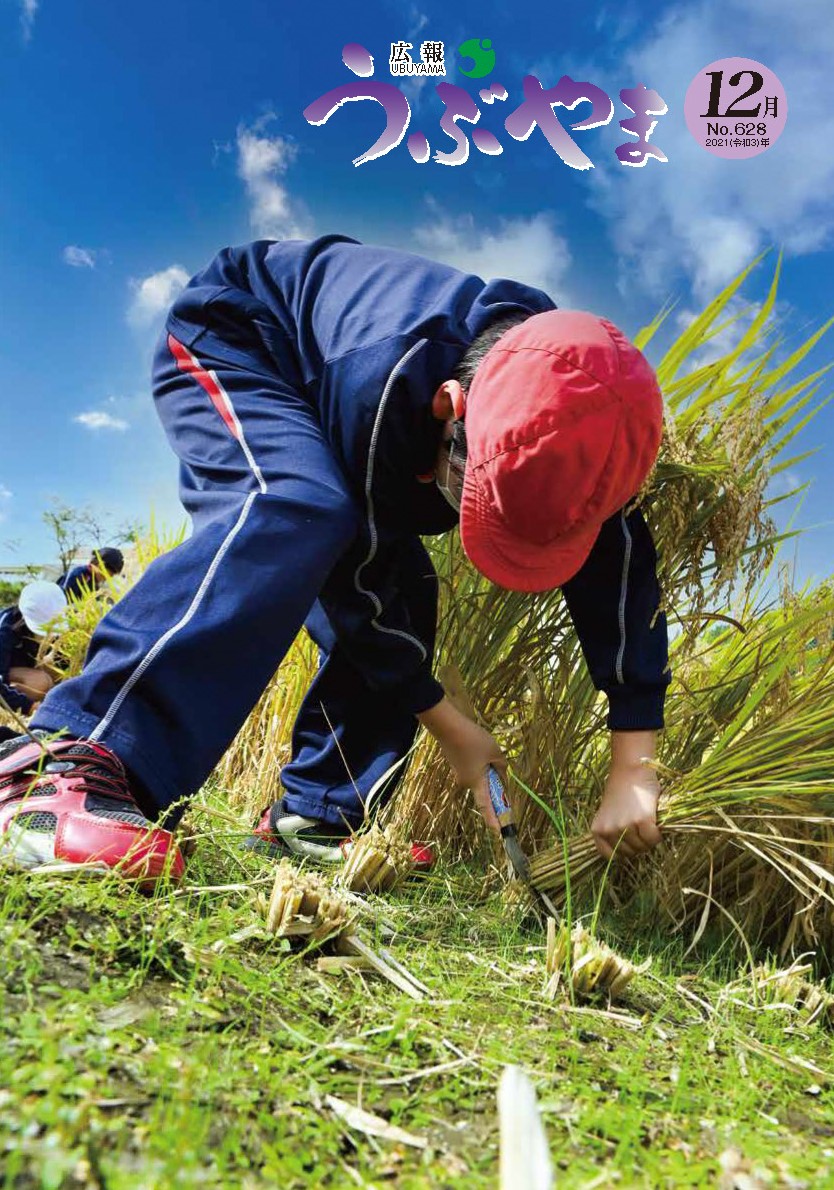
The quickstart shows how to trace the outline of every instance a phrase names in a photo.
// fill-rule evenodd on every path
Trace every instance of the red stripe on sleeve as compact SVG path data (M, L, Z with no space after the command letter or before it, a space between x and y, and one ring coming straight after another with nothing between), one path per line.
M168 345L177 363L179 369L192 375L208 395L233 437L239 441L240 437L238 424L226 396L212 375L200 365L199 361L169 332Z

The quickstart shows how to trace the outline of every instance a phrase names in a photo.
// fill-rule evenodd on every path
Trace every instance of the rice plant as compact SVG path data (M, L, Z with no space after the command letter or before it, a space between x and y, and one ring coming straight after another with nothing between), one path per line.
M767 481L799 461L788 453L792 439L825 402L819 391L824 370L796 378L797 369L831 324L827 324L786 356L772 326L779 274L778 263L767 298L733 348L707 363L693 364L735 317L726 313L756 261L706 307L666 351L656 368L667 404L666 431L659 461L642 497L658 548L665 605L676 640L673 689L668 719L673 726L680 711L680 668L711 625L721 624L737 603L747 616L755 614L755 586L772 561L780 539L770 515ZM551 840L557 800L574 830L584 824L601 792L606 763L605 704L593 689L560 593L532 596L493 588L468 565L456 535L430 544L442 583L440 663L454 663L479 717L498 736L513 760L522 839L533 850ZM468 801L450 787L447 771L429 741L424 742L394 809L395 818L425 834L430 828L447 843L456 838L462 851L470 851L475 835ZM666 311L635 337L641 347L648 347L668 315ZM702 692L694 719L712 717L708 692ZM721 692L725 704L742 691ZM535 801L524 792L525 787L542 795ZM668 757L671 733L667 733L663 756Z

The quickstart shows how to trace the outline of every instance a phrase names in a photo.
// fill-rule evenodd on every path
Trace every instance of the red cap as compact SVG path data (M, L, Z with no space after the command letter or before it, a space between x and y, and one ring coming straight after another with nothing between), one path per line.
M465 415L468 449L460 521L462 543L467 556L482 574L504 588L533 592L561 586L577 573L590 553L603 522L635 497L656 459L662 435L663 405L655 374L641 352L611 323L582 311L555 310L533 316L501 336L478 367L466 399Z

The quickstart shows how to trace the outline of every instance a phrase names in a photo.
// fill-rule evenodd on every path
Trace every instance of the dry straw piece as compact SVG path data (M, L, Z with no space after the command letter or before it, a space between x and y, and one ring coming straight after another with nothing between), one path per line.
M735 993L749 992L752 986L755 993L756 1007L764 1005L772 1009L787 1009L800 1017L804 1026L816 1022L834 1027L834 996L820 984L807 977L813 973L812 962L799 959L787 968L774 971L762 965L753 969L752 980L749 975L729 986L728 991Z
M316 873L298 870L286 859L277 865L271 896L266 907L266 927L268 932L280 937L303 940L307 947L333 941L342 956L351 958L351 962L339 961L338 957L331 958L319 969L332 973L347 970L366 969L380 975L414 1000L422 1000L430 991L387 951L376 952L357 931L355 918L344 896L340 896Z
M354 892L377 892L390 891L413 872L414 866L410 845L397 838L391 830L384 830L375 825L352 838L345 866L339 877L339 883L345 888Z
M332 890L320 876L311 872L298 870L285 860L278 864L266 916L267 931L280 937L301 938L311 944L317 944L346 931L352 922L348 904Z
M637 967L613 951L608 945L596 938L579 922L572 929L565 923L558 925L552 917L547 919L546 971L548 976L544 991L548 998L553 999L564 986L578 997L587 997L599 992L606 992L611 1000L619 999L635 975L649 968L649 960Z
M537 903L535 895L529 887L518 879L508 877L501 890L501 898L504 908L508 914L516 918L525 916L534 910ZM490 877L491 884L494 872Z

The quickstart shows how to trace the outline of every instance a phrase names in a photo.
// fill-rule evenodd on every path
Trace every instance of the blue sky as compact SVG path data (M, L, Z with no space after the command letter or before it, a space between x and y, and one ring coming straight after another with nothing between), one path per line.
M312 235L333 231L425 252L485 275L509 275L548 288L558 301L605 313L631 334L671 297L681 323L762 248L781 247L787 252L778 318L789 347L834 313L834 83L834 26L828 0L718 0L652 5L586 3L567 15L544 2L486 12L482 4L390 3L290 5L262 0L150 0L130 5L94 0L72 6L55 0L0 0L3 70L0 88L0 563L46 562L54 551L40 517L53 495L72 505L91 505L113 524L149 515L177 522L176 465L153 418L148 362L164 311L181 283L224 245L262 236ZM505 152L497 158L474 152L463 166L415 165L404 145L356 170L350 163L380 132L381 109L370 103L347 104L324 127L309 127L301 111L324 92L352 78L340 60L344 43L360 42L376 57L375 79L391 81L387 61L392 40L443 40L452 65L456 45L473 36L492 38L498 78L519 102L522 76L532 70L549 87L564 73L594 82L612 94L639 81L657 89L670 107L653 135L670 160L633 170L619 166L611 150L624 138L616 122L628 114L618 103L609 127L585 133L582 145L597 167L582 173L564 166L537 129L525 143L512 142L486 107L482 123L500 133ZM707 63L732 53L758 58L780 74L791 110L782 139L761 157L736 163L712 157L690 139L681 107L688 82ZM799 522L812 527L797 549L801 577L831 573L834 409L824 411L800 443L820 453L796 469L798 478L814 480ZM406 84L413 111L411 127L448 150L437 126L442 108L431 81ZM772 257L745 291L750 302L760 301L770 276ZM834 360L834 336L809 359L809 368ZM476 94L478 85L452 72L449 78Z

